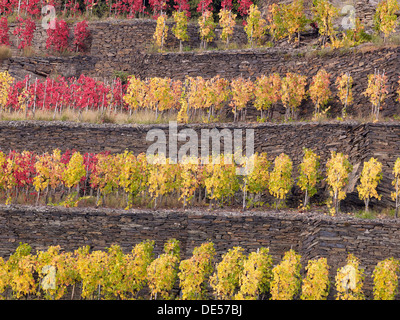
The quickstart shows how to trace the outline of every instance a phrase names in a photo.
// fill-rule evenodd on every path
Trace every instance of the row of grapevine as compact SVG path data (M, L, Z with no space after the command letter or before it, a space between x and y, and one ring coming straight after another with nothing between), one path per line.
M50 0L46 1L40 0L2 0L0 3L0 15L23 15L39 19L43 6L50 5L54 7L58 15L62 16L77 17L84 15L89 16L95 15L100 16L104 16L125 17L129 19L137 17L151 16L156 18L164 12L175 10L184 11L190 17L191 5L188 0L175 0L171 1L165 0L150 0L148 3L141 0L108 0L95 2L94 0L85 0L82 2L75 0ZM237 0L234 5L232 0L225 0L220 4L224 7L229 7L231 10L235 4L237 13L243 16L246 15L249 7L253 3L249 0ZM213 4L211 0L201 0L196 3L196 12L202 12L205 10L213 10Z
M96 79L82 75L78 78L66 78L59 76L55 79L49 78L43 81L27 75L23 80L17 81L6 72L0 74L0 106L1 110L16 111L34 115L36 110L46 110L60 113L64 110L68 109L72 109L81 113L84 110L97 110L102 113L107 111L116 110L122 111L124 108L123 96L126 88L118 77L108 82L98 81Z
M256 5L252 4L251 0L238 0L237 4L230 0L221 1L221 10L217 13L222 31L221 39L228 45L234 30L237 14L246 19L244 24L249 43L252 47L256 43L260 44L264 36L268 32L274 41L287 37L289 42L293 40L300 42L300 34L309 25L318 30L322 40L322 45L326 46L328 38L334 48L346 45L355 45L365 41L368 35L364 31L364 27L359 19L345 18L351 22L345 28L345 32L340 32L334 29L334 22L340 15L339 9L327 0L314 0L310 7L312 18L308 19L305 13L304 0L295 0L288 4L273 4L269 6L267 15L264 20ZM160 18L155 36L163 38L155 40L161 49L167 33L165 22L167 11L173 11L172 16L176 24L174 34L181 41L187 41L187 20L190 15L190 5L187 0L177 0L169 2L164 0L149 0L149 8L146 8L142 0L107 0L101 6L93 0L84 0L86 15L92 14L93 10L102 11L107 15L124 16L131 18L151 13L154 18ZM13 13L19 16L23 14L30 19L40 17L41 9L45 4L55 6L57 14L64 16L75 16L80 14L79 3L75 0L52 0L45 3L41 0L1 0L0 5L0 15L8 15ZM385 42L390 34L394 32L398 23L396 13L399 8L397 0L385 0L378 3L373 19L375 30L383 35ZM197 5L197 12L202 13L198 20L200 35L204 47L215 38L214 30L216 26L213 16L214 7L211 0L201 0ZM238 9L233 12L234 7Z
M80 16L85 12L91 14L93 13L93 8L98 4L91 0L84 0L83 3L83 7L81 7L82 3L76 0L52 0L48 1L38 0L2 0L0 3L0 13L5 16L14 15L24 15L31 18L38 19L41 17L41 10L45 5L49 5L53 6L58 14L64 16L76 17ZM144 8L143 1L131 0L123 0L109 1L106 1L110 13L112 10L115 15L119 14L128 13L128 18L132 18L137 13L143 12Z
M284 152L275 158L272 165L265 153L244 157L236 155L220 155L201 158L184 156L177 164L162 154L154 156L142 154L135 156L131 151L118 154L103 153L95 154L84 154L68 151L63 154L58 148L51 153L36 154L28 151L20 152L11 151L7 154L0 152L0 189L7 204L22 194L27 202L30 195L35 194L38 202L41 195L46 197L47 204L50 196L54 202L57 197L61 204L68 206L75 205L84 197L97 196L98 206L110 195L121 196L128 209L133 205L152 204L155 208L163 201L167 204L169 199L178 199L184 207L208 201L210 206L230 204L234 204L235 195L241 193L243 209L252 206L263 205L262 196L269 193L276 199L276 209L285 200L296 183L304 194L303 207L308 207L312 196L317 192L318 184L322 179L319 156L309 149L304 149L304 156L298 168L298 177L296 182L293 176L293 162ZM346 187L352 167L347 157L341 153L332 152L326 164L324 179L328 186L331 197L327 204L332 214L339 213L339 204L346 196ZM357 189L360 199L364 201L367 212L371 198L382 198L377 192L377 187L382 178L382 164L375 158L365 161ZM400 202L400 158L398 158L393 169L394 180L392 198L396 203L396 211ZM244 176L239 172L238 167L244 169Z
M306 17L303 0L294 0L287 4L273 4L269 6L266 19L263 18L257 6L252 4L248 7L246 20L244 24L244 29L248 38L248 42L251 47L256 43L260 45L268 31L271 40L276 41L287 37L289 43L294 39L296 43L300 43L300 33L305 30L308 25L316 29L321 37L322 46L326 46L329 38L331 47L353 46L361 43L370 37L365 31L360 19L355 19L351 11L356 9L347 6L343 7L351 12L346 26L342 25L345 31L340 32L334 29L334 20L340 17L339 9L327 0L313 0L310 7L312 15L311 20ZM385 43L389 35L394 32L398 23L396 13L399 9L398 1L394 0L385 0L378 3L373 20L375 30L383 35ZM222 30L221 38L227 45L234 32L235 20L237 15L233 13L231 6L223 6L218 14L219 24ZM214 30L216 26L211 9L205 8L198 20L200 31L200 36L204 44L213 41L215 37ZM177 17L179 12L172 14L179 34L174 35L181 41L187 40L186 28L187 22L183 24L178 22ZM155 37L166 37L166 32L157 32L161 29L165 30L165 25L159 24ZM166 14L157 19L167 20ZM184 15L179 17L179 21L186 19ZM183 33L186 38L180 38ZM157 43L161 50L163 46Z
M254 42L260 43L265 33L266 20L261 18L261 13L256 5L251 4L249 8L246 11L248 15L244 24L244 29L248 37L249 44L253 47ZM236 24L236 20L237 15L232 12L232 3L229 5L223 2L222 7L218 14L219 20L219 25L222 29L220 37L227 47L234 33L234 29ZM215 28L218 26L214 19L211 9L207 8L202 10L202 15L198 18L199 32L199 36L201 40L201 48L207 49L206 48L207 43L212 42L215 38ZM172 30L173 34L180 42L180 53L182 50L182 42L189 40L189 36L187 32L188 21L188 17L185 11L175 11L173 14L173 19L175 24ZM166 25L167 15L162 13L157 19L157 24L154 36L156 46L162 51L168 35L168 26Z
M234 115L234 120L240 119L245 120L247 107L252 104L260 113L259 121L264 121L266 115L272 116L273 109L279 102L286 109L285 120L293 119L302 103L309 97L315 106L314 119L318 118L329 111L328 102L334 97L331 91L331 75L322 68L312 78L307 90L307 77L296 73L288 72L283 78L277 73L258 76L254 81L241 77L235 78L229 81L219 76L208 79L200 77L186 77L184 81L161 78L154 78L142 80L134 76L129 76L126 93L123 98L130 110L147 109L159 111L174 110L178 111L178 121L187 122L198 111L209 115L203 119L206 123L214 118L216 112L220 114L224 107L229 106ZM372 107L371 114L375 120L379 120L379 112L383 107L388 94L388 79L385 74L375 70L374 74L368 75L368 88L362 93L370 100ZM353 95L352 91L353 79L350 73L343 73L335 79L336 97L342 104L342 118L346 117L348 108L353 102ZM400 102L400 79L399 86L396 92Z
M61 19L56 19L50 23L54 23L53 29L52 27L47 29L47 33L46 48L55 52L63 52L67 50L74 51L85 51L85 42L90 34L86 20L77 22L73 32L74 36L73 41L73 48L70 48L69 43L69 35L70 31L67 23ZM12 33L17 37L17 45L18 49L23 49L31 47L36 28L36 24L33 19L28 18L24 19L19 16L16 18L17 24ZM0 46L3 45L10 46L9 29L8 23L6 17L0 17Z
M201 115L204 122L216 121L228 106L234 115L234 121L240 119L245 120L247 107L253 105L260 113L259 121L266 121L266 116L271 117L274 108L279 102L286 109L285 120L293 119L302 103L309 96L315 106L314 119L318 118L329 110L328 103L333 97L331 90L330 74L322 69L312 78L307 90L307 78L299 74L289 72L283 78L277 73L257 77L254 81L240 77L228 80L218 76L208 79L187 76L183 81L156 77L142 80L134 76L130 76L126 85L118 78L106 82L82 75L78 78L66 78L59 76L55 79L48 78L43 81L26 76L24 80L17 81L5 71L0 73L0 106L2 110L25 112L34 114L37 109L50 110L61 113L67 108L78 111L89 110L129 111L130 116L134 111L147 110L154 112L156 119L165 112L177 114L177 121L186 123L196 115ZM369 98L372 107L371 114L375 120L379 120L379 112L383 108L388 92L388 77L384 74L376 71L368 76L368 86L363 95ZM354 80L349 73L342 73L335 81L337 99L342 103L342 118L346 117L347 109L353 102L352 85ZM396 92L400 98L400 82Z
M347 258L347 264L337 270L334 281L330 280L329 271L330 267L326 258L310 259L305 267L305 276L301 275L301 256L292 249L285 252L281 261L275 267L268 248L260 248L246 255L242 247L234 247L222 255L220 262L216 264L216 251L212 242L206 242L194 248L191 258L180 260L180 241L171 238L164 245L164 252L154 259L154 241L144 241L134 246L131 252L124 254L119 245L113 245L105 251L100 250L90 251L89 246L81 247L72 252L61 251L60 246L51 246L47 250L34 253L29 245L21 243L6 261L0 257L0 296L4 299L38 298L55 300L62 299L139 299L148 298L145 293L147 288L151 299L163 299L202 300L206 299L243 300L269 299L274 300L326 300L333 283L336 287L336 300L365 300L363 289L365 275L358 258L350 253ZM389 257L376 265L372 274L374 300L394 300L398 291L399 260Z
M300 32L304 31L307 25L311 25L315 29L316 29L321 37L322 46L326 46L329 38L332 47L350 46L359 44L366 40L369 36L364 32L364 26L359 18L356 18L355 9L352 5L344 5L341 10L328 0L313 0L309 8L313 17L309 19L305 16L304 0L294 0L287 4L273 4L269 6L268 24L267 28L274 41L286 38L290 41L300 42ZM396 13L399 9L399 3L395 0L384 0L378 2L373 19L373 25L377 34L383 34L384 42L391 33L395 32L398 22ZM340 32L333 24L340 18L342 19L338 24L342 27Z

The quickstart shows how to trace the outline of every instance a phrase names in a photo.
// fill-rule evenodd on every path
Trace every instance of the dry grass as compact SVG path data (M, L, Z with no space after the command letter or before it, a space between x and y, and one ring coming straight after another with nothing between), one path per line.
M356 48L358 52L363 53L367 53L372 52L383 49L384 48L388 48L392 49L397 48L400 44L400 35L398 34L393 34L388 37L388 38L385 43L383 38L382 37L377 35L373 35L371 41L360 45Z
M104 112L102 115L100 111L88 110L80 113L71 109L66 109L61 112L54 113L54 111L37 110L33 116L31 111L26 115L24 111L18 112L12 112L6 111L0 112L0 121L20 121L29 120L52 121L65 121L87 123L95 123L99 124L103 123L124 124L156 124L167 123L171 121L176 121L177 117L177 112L167 112L163 114L159 114L157 118L155 116L155 112L151 110L142 110L134 112L130 115L129 112ZM191 119L191 122L203 122L200 115Z
M35 50L30 46L26 46L28 47L23 48L22 52L22 56L27 57L32 57L37 55Z
M47 121L53 121L102 124L106 123L115 124L140 124L144 125L159 124L167 124L171 121L177 121L177 111L164 113L156 118L154 110L142 110L129 114L129 112L106 112L102 114L98 111L90 110L80 113L72 109L66 109L59 113L54 114L54 111L37 110L34 115L30 111L26 116L24 111L18 112L0 111L0 121L24 121L28 120ZM305 119L297 119L289 122L308 121L323 123L335 120L343 120L339 117L333 117L329 113L330 110L325 110L328 112L323 112L316 117ZM376 122L373 116L369 115L348 115L344 120L348 121L354 121L361 124L366 123ZM197 113L189 119L189 123L207 123L208 116L204 113ZM233 121L227 115L222 114L211 122L225 123ZM385 118L381 116L379 122L398 122L400 118L390 117ZM271 123L284 123L284 120L273 119Z
M11 58L12 55L11 50L8 46L4 45L1 45L0 48L0 61L1 61Z

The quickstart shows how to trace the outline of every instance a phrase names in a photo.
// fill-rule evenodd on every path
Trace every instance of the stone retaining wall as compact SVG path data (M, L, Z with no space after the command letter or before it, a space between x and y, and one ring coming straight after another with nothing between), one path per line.
M129 252L135 244L147 239L155 240L155 255L160 254L165 240L176 238L181 241L182 260L192 255L193 248L209 240L214 243L218 258L233 246L242 246L247 254L261 247L269 247L275 265L280 262L284 253L292 248L302 256L302 273L308 260L327 256L332 282L338 268L344 265L348 253L352 253L359 258L366 273L364 289L367 295L371 297L372 282L371 277L373 269L379 261L391 257L400 258L400 222L392 220L364 220L347 217L331 217L314 214L302 214L271 212L249 212L245 213L231 212L170 211L118 210L83 208L66 209L55 207L43 207L33 208L24 206L11 208L0 206L0 256L6 258L13 252L20 242L30 244L34 250L45 250L52 245L60 245L63 250L71 251L88 244L93 250L103 250L114 244L119 244L125 252ZM334 285L332 285L330 299L334 294Z

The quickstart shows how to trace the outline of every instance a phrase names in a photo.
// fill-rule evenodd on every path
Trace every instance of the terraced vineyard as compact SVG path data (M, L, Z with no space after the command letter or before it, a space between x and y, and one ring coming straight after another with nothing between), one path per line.
M382 0L377 4L367 1L343 3L329 0L257 1L244 0L202 1L73 0L29 1L0 0L0 296L6 300L152 300L153 315L177 314L170 300L205 300L209 301L249 300L397 300L400 253L398 212L400 205L400 94L398 4L396 0ZM245 304L230 304L230 314L237 316Z

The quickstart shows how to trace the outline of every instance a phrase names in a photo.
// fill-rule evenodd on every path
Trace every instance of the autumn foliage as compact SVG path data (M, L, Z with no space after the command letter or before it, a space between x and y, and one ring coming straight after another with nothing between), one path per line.
M399 3L395 0L383 0L385 1L380 1L377 5L376 11L374 17L373 16L374 26L375 30L379 33L383 33L385 43L387 38L391 33L395 32L396 27L398 24L396 13L399 9Z
M371 110L371 114L375 119L375 121L378 121L380 111L383 106L388 93L387 88L387 83L388 79L384 71L382 74L379 70L375 70L374 74L368 75L368 85L367 89L363 93L363 95L367 96L370 101L372 106Z
M331 93L330 88L330 82L329 78L330 76L325 69L320 69L317 73L312 79L309 90L309 95L315 106L314 117L318 117L323 110L321 108L325 106L328 102L330 98ZM325 113L328 110L324 110Z
M1 45L5 45L9 46L10 45L9 36L9 31L8 22L6 17L1 17L0 20L0 47Z
M76 51L85 51L86 47L86 41L90 35L90 31L89 31L87 22L84 20L82 21L77 23L74 29L74 38L73 43L76 49Z
M48 37L46 41L46 48L52 50L56 52L62 52L67 50L69 46L69 28L67 24L64 20L60 19L56 19L55 24L55 29L49 28L47 29L47 33ZM79 39L75 39L78 40L79 42Z
M18 40L18 49L23 49L32 45L33 35L34 37L34 32L36 28L36 24L35 23L32 19L28 18L24 19L20 17L17 17L18 24L16 28L14 29L13 34L17 36Z

